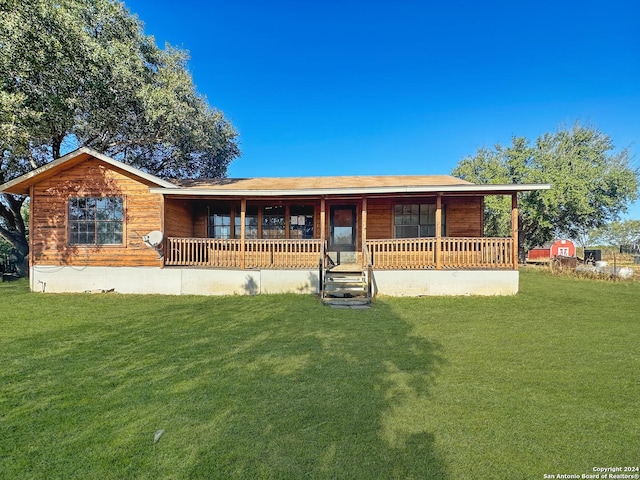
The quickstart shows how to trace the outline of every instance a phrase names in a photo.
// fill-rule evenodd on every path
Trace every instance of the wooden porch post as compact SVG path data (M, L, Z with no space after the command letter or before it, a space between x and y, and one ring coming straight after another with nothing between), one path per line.
M362 241L361 250L364 253L366 250L367 228L367 197L363 195L362 202L362 215L361 213L362 221L362 228L361 243ZM363 265L367 266L367 258L363 255Z
M245 268L245 248L246 228L245 224L246 210L246 205L247 203L246 198L241 198L241 210L240 214L241 220L240 250L241 260L241 269L244 270Z
M518 270L519 241L518 234L518 206L517 193L512 193L512 209L511 213L512 233L512 239L513 243L512 247L512 251L513 269Z
M165 222L166 202L165 195L161 195L160 202L160 231L164 233L166 232L165 226ZM163 252L161 260L161 267L164 268L169 250L168 246L168 242L164 234L163 247ZM205 230L208 221L208 218L205 222ZM204 236L208 236L206 232Z
M323 247L326 239L326 216L325 209L326 211L325 199L326 198L322 197L320 203L320 236Z
M285 205L285 239L290 239L290 224L290 204L288 201Z
M442 268L441 253L441 246L442 230L441 226L442 222L442 194L438 193L436 198L435 225L435 235L436 239L435 246L435 257L436 269L439 270Z

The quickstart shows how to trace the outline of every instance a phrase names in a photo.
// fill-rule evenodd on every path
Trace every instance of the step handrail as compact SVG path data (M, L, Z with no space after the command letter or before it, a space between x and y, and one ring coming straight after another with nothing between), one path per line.
M368 246L364 241L362 247L363 251L363 258L365 265L366 269L367 289L367 295L370 300L373 296L373 262Z
M326 252L326 240L323 240L321 244L321 250L319 259L318 263L319 275L319 288L320 298L323 299L324 297L324 275L326 271L326 264L325 260Z

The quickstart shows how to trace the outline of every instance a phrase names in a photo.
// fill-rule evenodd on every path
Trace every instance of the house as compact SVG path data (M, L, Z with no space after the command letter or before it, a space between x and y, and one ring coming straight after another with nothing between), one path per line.
M562 239L551 242L548 242L541 246L537 246L529 250L528 255L528 261L545 261L559 256L566 257L575 257L576 253L576 249L575 244L571 241L566 239Z
M517 193L526 191L548 189L550 185L477 185L447 175L171 180L160 179L87 148L81 148L1 186L0 192L30 196L30 284L32 291L53 292L113 291L126 293L195 294L241 294L295 292L320 294L325 298L347 298L373 294L398 295L494 295L515 294L518 290ZM512 199L512 236L504 238L483 237L483 199L489 195L509 195Z

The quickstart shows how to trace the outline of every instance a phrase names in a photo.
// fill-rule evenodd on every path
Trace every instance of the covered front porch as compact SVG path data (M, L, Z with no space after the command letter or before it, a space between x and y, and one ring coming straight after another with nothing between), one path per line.
M165 267L195 267L248 270L253 269L293 269L328 268L336 264L350 264L378 270L458 270L491 269L518 270L517 242L517 196L512 194L512 237L490 238L482 236L483 197L438 194L434 195L406 196L367 196L334 198L318 197L294 198L165 198L165 237L163 261Z
M230 291L247 291L244 284L259 285L259 292L292 291L316 292L325 298L370 297L377 293L391 295L509 295L518 291L518 224L517 193L530 187L507 185L480 186L449 177L321 177L316 178L220 180L215 184L194 181L172 189L151 189L155 193L162 193L164 205L162 267L164 271L180 270L184 275L215 276L216 291L222 292L221 284L237 278L240 283ZM511 198L511 236L492 238L483 236L484 200L487 195L501 195Z

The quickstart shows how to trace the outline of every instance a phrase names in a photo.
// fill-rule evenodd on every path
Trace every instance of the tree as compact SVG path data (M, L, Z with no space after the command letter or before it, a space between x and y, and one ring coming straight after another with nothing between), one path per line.
M612 222L603 226L595 231L592 236L595 241L602 244L612 246L625 246L637 250L640 248L640 220L625 220Z
M11 263L15 263L13 258L18 258L15 248L0 235L0 265L4 261L8 261ZM27 225L29 224L29 198L23 204L21 208L21 214L24 224ZM26 235L28 242L28 229Z
M221 112L209 106L206 99L197 93L187 67L188 53L167 45L164 49L157 48L152 37L144 35L142 23L117 0L0 0L0 148L0 184L60 157L63 150L87 146L155 175L171 178L223 177L231 161L239 155L237 133ZM21 273L25 273L28 248L25 223L20 215L23 198L4 194L0 198L0 235L14 247L21 263Z
M610 137L591 127L584 127L576 124L570 129L562 129L552 134L544 134L532 145L525 137L514 137L508 147L497 145L492 149L481 148L474 156L463 159L451 174L475 183L551 183L551 190L526 192L519 196L519 248L521 253L558 235L577 238L618 218L637 197L639 183L638 170L630 166L629 152L625 149L616 153ZM510 222L510 203L505 199L488 197L485 204L485 235L509 236Z

